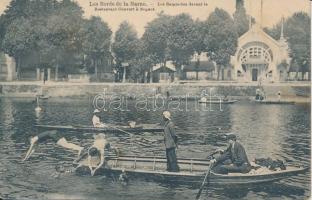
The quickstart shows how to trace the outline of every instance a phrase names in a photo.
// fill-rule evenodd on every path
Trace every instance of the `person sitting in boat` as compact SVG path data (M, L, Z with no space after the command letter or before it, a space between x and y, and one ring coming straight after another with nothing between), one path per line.
M94 113L93 117L92 118L92 122L94 127L101 128L105 127L105 124L101 122L100 117L99 118L100 111L97 109L95 109L93 113Z
M258 89L256 91L256 95L255 100L261 101L264 100L264 94L262 90Z
M227 139L229 144L228 148L224 151L220 150L222 154L221 155L221 156L217 158L210 161L214 166L212 170L216 173L222 174L233 173L247 173L251 170L251 166L247 156L244 148L240 143L236 141L236 135L232 133L227 135Z
M228 95L224 95L226 96L223 98L224 103L225 102L229 101Z
M167 167L167 171L173 172L177 172L179 171L179 167L177 161L176 153L177 143L177 137L175 131L173 122L171 120L171 115L169 111L165 111L163 112L164 128L164 141L166 149Z
M54 130L49 130L51 131L46 131L39 134L40 135L35 136L30 139L30 147L26 154L25 158L22 160L24 161L28 159L35 150L35 144L41 142L47 141L49 139L53 140L56 144L65 148L78 151L78 158L84 148L78 145L71 143L70 143L64 138L62 133L58 131Z

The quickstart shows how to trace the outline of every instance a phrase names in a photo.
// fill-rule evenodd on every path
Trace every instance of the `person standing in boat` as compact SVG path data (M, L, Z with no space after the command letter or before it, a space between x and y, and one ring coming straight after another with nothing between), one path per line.
M224 151L220 149L221 156L217 158L210 161L210 163L214 165L213 169L212 170L216 173L222 174L233 173L247 173L251 170L251 166L249 162L244 148L240 143L236 141L236 135L232 133L227 135L227 139L229 144L228 148Z
M95 109L93 113L92 122L94 127L98 128L102 128L107 126L103 123L101 121L99 116L100 112L98 109Z
M49 130L51 131L46 131L39 134L40 135L35 136L30 139L30 147L26 154L25 158L22 160L24 161L28 159L35 150L35 144L40 142L44 142L48 140L49 139L53 140L56 144L65 148L78 151L78 158L84 148L78 145L71 143L70 143L64 138L62 133L58 131L54 130Z
M171 120L171 115L169 111L165 111L163 112L164 128L164 141L166 149L167 167L167 171L173 172L177 172L179 171L179 167L177 161L176 153L177 143L177 137L175 131L173 122Z

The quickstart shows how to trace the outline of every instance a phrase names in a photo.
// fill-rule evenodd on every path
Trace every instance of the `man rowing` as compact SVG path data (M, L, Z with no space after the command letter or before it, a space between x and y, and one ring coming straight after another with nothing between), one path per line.
M173 122L171 120L171 115L169 111L165 111L163 112L164 128L164 141L166 149L167 167L167 171L173 172L177 172L179 171L179 167L177 161L176 153L177 143L177 136L176 136Z
M249 162L244 148L240 143L236 141L236 135L232 133L226 136L227 139L229 144L228 148L225 150L220 150L222 154L221 155L221 156L217 158L210 161L210 163L214 165L215 166L211 169L216 173L222 174L233 173L247 173L251 170L251 166Z
M100 114L100 111L97 109L95 109L93 113L92 122L94 127L101 128L106 127L106 126L105 124L101 122L99 114Z
M35 150L35 145L38 143L47 141L49 139L53 140L56 144L65 148L78 151L78 157L79 157L81 152L83 149L84 148L80 146L72 143L70 143L64 138L62 133L58 131L54 130L49 130L51 131L46 131L39 134L40 135L35 136L30 139L30 147L26 154L25 158L22 160L24 161L28 159L32 154Z

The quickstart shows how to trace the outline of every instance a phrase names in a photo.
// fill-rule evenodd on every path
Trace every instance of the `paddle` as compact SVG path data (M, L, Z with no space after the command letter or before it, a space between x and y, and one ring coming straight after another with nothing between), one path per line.
M213 166L214 165L210 164L208 169L205 175L204 179L200 188L196 196L196 200L197 200L199 199L203 189L206 181L209 176L211 170ZM214 152L207 156L207 158L209 158L214 155L220 152L218 151L214 151Z
M205 177L199 190L196 196L196 200L198 200L199 199L203 189L205 185L205 183L208 177L208 181L209 179L210 171L211 171L213 164L210 164L208 169L205 175Z

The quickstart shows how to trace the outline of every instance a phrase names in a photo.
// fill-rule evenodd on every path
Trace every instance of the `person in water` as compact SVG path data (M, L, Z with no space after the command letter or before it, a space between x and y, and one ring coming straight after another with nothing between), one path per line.
M35 147L37 143L44 142L48 140L48 139L52 140L58 145L64 147L64 148L78 151L78 158L84 148L78 145L71 143L70 143L64 138L62 133L58 131L54 130L49 130L51 131L46 131L39 134L40 135L35 136L30 139L30 148L29 148L23 161L27 160L32 154L35 150Z
M248 158L246 154L245 149L240 143L236 141L236 135L232 133L228 134L226 138L227 138L229 145L227 149L225 151L221 150L221 156L217 158L210 161L214 166L212 169L215 173L223 174L232 173L247 173L251 170L251 166L248 160Z
M95 109L93 113L92 122L94 127L101 128L106 127L106 126L105 124L101 122L99 114L100 114L100 111L97 109Z
M79 161L83 159L87 156L88 166L91 172L92 177L98 169L102 167L105 162L105 151L106 149L110 150L111 149L110 145L106 139L106 138L105 134L102 133L98 134L93 134L94 140L93 144L89 147L87 153L81 156L81 157L74 161L74 163L79 163ZM78 164L78 168L82 166L82 164ZM96 166L94 165L94 161L96 161Z

